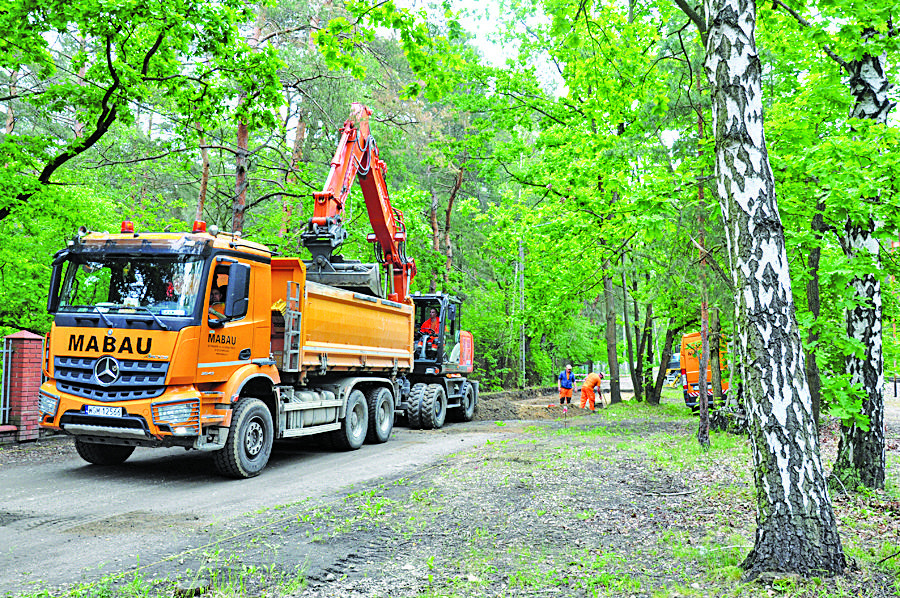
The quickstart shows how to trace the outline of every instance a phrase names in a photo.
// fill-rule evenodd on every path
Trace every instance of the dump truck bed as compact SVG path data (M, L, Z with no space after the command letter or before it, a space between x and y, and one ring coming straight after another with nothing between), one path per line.
M282 372L303 372L306 377L341 371L391 372L402 373L410 371L413 365L413 349L414 311L412 306L307 281L303 262L296 258L272 258L273 323L272 332L272 352Z

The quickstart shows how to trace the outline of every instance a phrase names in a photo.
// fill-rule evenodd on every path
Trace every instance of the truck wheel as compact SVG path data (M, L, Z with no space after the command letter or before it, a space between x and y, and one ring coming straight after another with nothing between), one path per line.
M394 423L394 401L392 393L386 387L378 387L368 391L367 396L369 426L366 441L370 443L384 443L389 439Z
M332 442L335 447L341 450L354 450L359 448L365 440L368 429L368 408L365 395L359 390L355 390L350 393L347 402L345 415L341 429L332 432Z
M214 467L223 475L236 478L249 478L258 475L265 467L269 459L274 439L272 418L268 407L257 398L244 398L239 401L232 415L232 423L223 449L213 452Z
M445 391L442 385L438 384L431 384L427 386L424 399L422 402L421 417L422 427L425 429L440 429L443 425L445 421L447 410L447 400Z
M476 410L476 397L474 385L467 381L463 383L460 390L461 394L460 403L460 408L456 415L460 421L468 422L473 420Z
M424 404L427 386L425 383L418 383L412 386L408 400L409 407L406 413L410 429L419 429L423 428L421 413L425 410Z
M134 446L113 445L92 443L75 438L75 446L78 453L84 460L92 464L99 465L117 465L125 462L135 449Z

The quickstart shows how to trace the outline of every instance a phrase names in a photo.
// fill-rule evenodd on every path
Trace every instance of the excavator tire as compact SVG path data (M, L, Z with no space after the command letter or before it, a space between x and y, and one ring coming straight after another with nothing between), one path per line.
M406 413L409 427L412 429L419 429L423 428L421 413L424 408L424 404L427 386L425 383L418 383L412 386L408 400L409 407Z
M135 449L135 446L112 445L87 442L77 438L75 440L75 446L78 453L84 460L92 464L99 465L117 465L125 462Z
M457 421L468 422L473 420L476 412L477 403L474 385L467 381L463 383L460 392L461 396L459 409L453 410L454 420Z
M346 451L359 449L365 441L369 426L369 411L365 396L362 391L357 389L352 391L347 400L346 410L341 428L330 433L332 444L337 449Z
M232 423L224 448L213 452L213 462L218 472L225 476L242 479L254 477L264 469L269 459L274 439L274 428L270 411L261 400L254 398L242 398L238 403L232 416Z
M425 395L422 404L420 416L423 429L439 429L444 425L447 412L447 399L445 391L442 385L438 384L429 384L426 389Z
M365 442L372 443L384 443L389 439L394 425L394 401L392 393L386 387L377 387L368 391L366 395L369 424Z

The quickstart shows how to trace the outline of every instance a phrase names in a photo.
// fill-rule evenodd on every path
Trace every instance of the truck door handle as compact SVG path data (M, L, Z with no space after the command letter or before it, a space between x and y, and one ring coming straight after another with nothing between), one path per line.
M242 360L249 360L251 356L251 349L249 348L245 348L239 352L239 359Z

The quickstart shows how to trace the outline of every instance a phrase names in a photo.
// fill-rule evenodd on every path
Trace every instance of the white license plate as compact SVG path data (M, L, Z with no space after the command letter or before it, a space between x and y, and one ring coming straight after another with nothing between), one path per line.
M123 417L123 408L121 407L91 405L85 405L85 413L89 415L111 417Z

